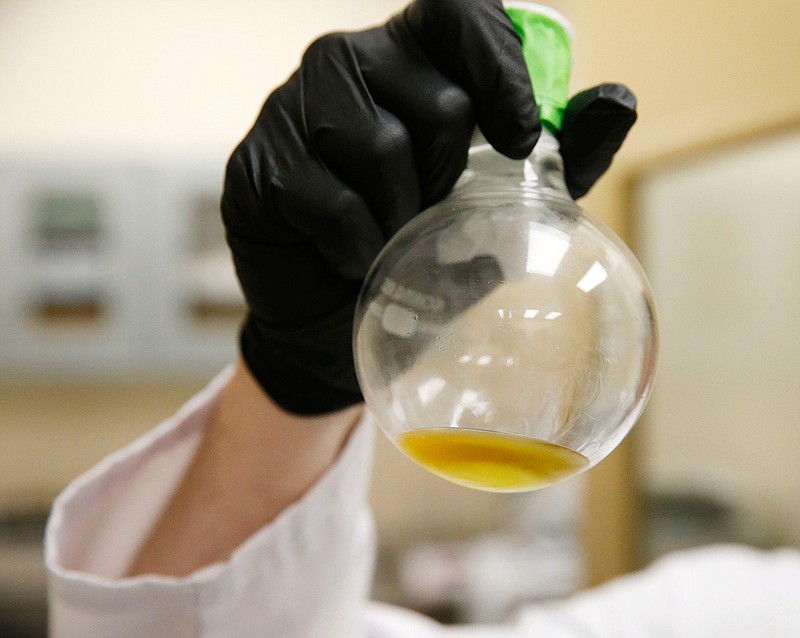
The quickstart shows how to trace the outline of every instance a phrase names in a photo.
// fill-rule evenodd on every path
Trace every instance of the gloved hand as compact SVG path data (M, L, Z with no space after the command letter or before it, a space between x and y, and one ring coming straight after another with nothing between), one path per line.
M406 221L447 194L465 166L475 123L497 151L517 160L529 155L541 130L519 39L499 0L417 0L385 25L361 32L323 36L309 47L297 72L268 98L251 131L234 151L228 164L222 207L227 236L249 311L239 339L244 360L264 390L283 408L296 414L318 414L336 410L361 401L352 357L352 325L355 302L366 271L384 244ZM561 142L568 186L573 196L583 195L607 168L635 119L635 97L622 85L603 85L573 97L566 110Z

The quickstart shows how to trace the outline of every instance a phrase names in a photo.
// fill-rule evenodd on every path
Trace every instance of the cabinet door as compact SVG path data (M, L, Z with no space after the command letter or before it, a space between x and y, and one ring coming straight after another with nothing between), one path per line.
M21 163L0 166L0 320L2 327L0 366L18 376L52 376L82 370L90 372L133 365L137 359L136 338L136 286L139 279L139 225L145 222L135 209L137 187L131 171L124 167L104 165Z
M238 327L244 315L244 306L226 243L219 210L224 158L202 162L195 160L132 165L122 163L0 162L0 376L19 379L36 378L77 380L207 378L236 356Z
M149 345L164 367L207 375L236 356L238 328L245 315L245 307L226 240L220 212L220 201L225 165L224 159L167 164L147 171L144 179L149 185L147 193L153 223L149 231L149 240L154 246L154 259L146 264L148 286L146 294L153 337Z

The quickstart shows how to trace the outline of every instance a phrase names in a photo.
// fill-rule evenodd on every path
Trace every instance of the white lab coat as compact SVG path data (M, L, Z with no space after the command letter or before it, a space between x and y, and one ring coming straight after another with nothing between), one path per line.
M501 626L444 627L412 612L367 601L376 543L367 501L374 426L366 415L335 464L303 498L242 544L227 562L208 566L185 578L146 577L124 578L123 574L191 460L219 391L232 373L228 369L170 419L75 480L55 501L46 536L46 560L50 575L51 638L514 638L678 638L741 637L798 638L800 634L800 551L791 548L767 553L736 546L713 547L664 558L648 569L561 602L525 607L511 624Z

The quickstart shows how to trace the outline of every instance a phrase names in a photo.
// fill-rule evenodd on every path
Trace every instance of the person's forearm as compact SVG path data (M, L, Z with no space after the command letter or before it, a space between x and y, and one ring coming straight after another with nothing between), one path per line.
M256 531L273 520L287 507L299 499L327 469L335 459L360 415L361 407L357 406L321 417L301 417L284 412L269 399L253 379L243 362L239 361L235 374L221 395L200 447L182 482L132 564L129 576L151 573L172 576L184 576L201 567L227 559L235 548Z

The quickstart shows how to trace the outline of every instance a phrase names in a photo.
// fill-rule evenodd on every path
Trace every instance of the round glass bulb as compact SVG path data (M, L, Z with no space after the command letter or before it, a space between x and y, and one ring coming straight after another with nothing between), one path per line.
M606 457L633 427L649 395L657 360L656 320L651 290L641 267L626 245L599 221L586 214L566 193L557 141L545 131L530 158L512 162L484 144L471 150L469 166L448 198L424 212L401 229L384 248L367 275L356 309L353 340L356 368L366 402L381 429L409 457L441 477L477 489L514 492L540 488L582 472Z

